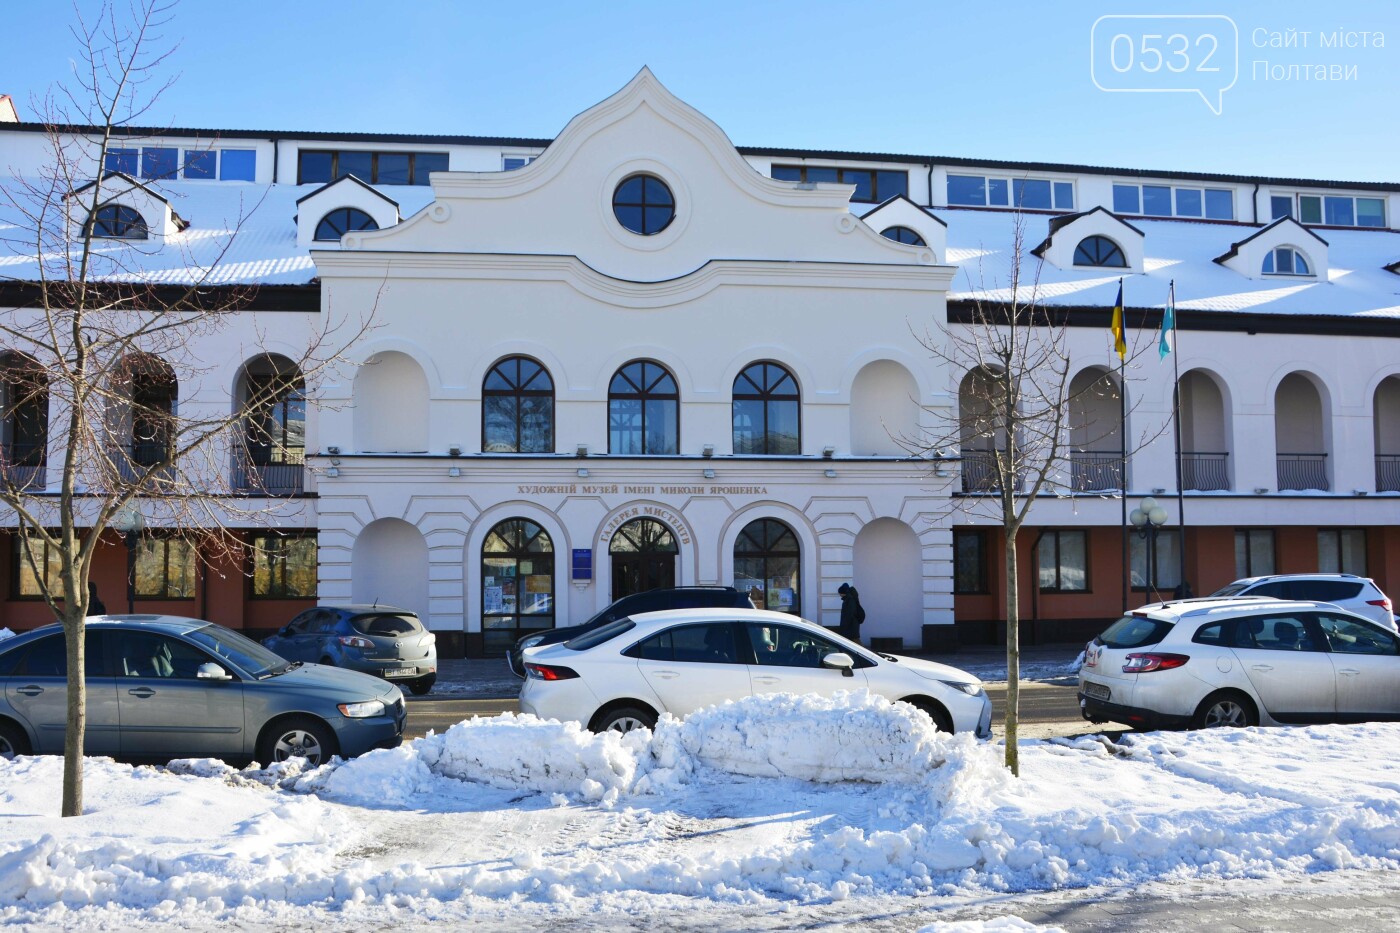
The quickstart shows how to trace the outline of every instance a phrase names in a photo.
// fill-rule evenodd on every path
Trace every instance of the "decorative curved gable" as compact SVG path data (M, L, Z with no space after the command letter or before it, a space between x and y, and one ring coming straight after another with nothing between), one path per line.
M342 248L367 251L569 256L604 275L625 281L658 282L686 275L717 259L932 265L936 260L932 252L917 253L879 236L849 211L853 185L813 185L768 178L746 161L716 124L666 90L645 67L622 90L573 118L536 160L513 171L433 173L434 203L393 228L346 236ZM613 199L621 183L637 173L656 177L670 190L675 204L674 220L652 236L630 232L615 217Z
M1050 218L1047 238L1032 250L1032 254L1061 269L1107 271L1117 274L1142 273L1144 268L1145 236L1143 232L1103 207L1096 207L1089 211ZM1096 255L1094 247L1104 247L1102 240L1106 240L1121 253L1123 265L1097 265L1076 260L1084 255L1079 252L1079 247L1087 242L1086 253ZM1090 241L1095 237L1103 239L1099 241ZM1097 255L1104 255L1101 248Z
M1290 247L1305 257L1309 270L1308 276L1288 275L1277 275L1282 279L1326 282L1328 278L1328 256L1329 244L1314 232L1290 217L1283 217L1263 227L1250 236L1232 244L1230 250L1213 260L1251 279L1272 279L1277 276L1263 272L1268 255L1281 247Z
M353 175L347 175L326 184L299 199L296 203L298 211L295 220L297 227L297 242L299 247L309 247L318 242L314 238L316 229L322 219L332 211L344 208L353 208L364 212L370 216L380 230L392 227L400 222L399 204ZM331 241L319 241L322 247L331 246Z
M916 204L904 195L896 195L866 213L862 219L869 228L879 234L894 227L903 227L918 234L933 257L931 261L936 262L946 254L947 223L930 211ZM906 249L917 250L918 246L907 246Z

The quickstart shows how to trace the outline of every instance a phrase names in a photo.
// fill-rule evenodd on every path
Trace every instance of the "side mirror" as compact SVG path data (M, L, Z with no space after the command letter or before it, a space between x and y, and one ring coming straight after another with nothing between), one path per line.
M280 637L287 637L292 634L292 630L290 625L282 627L278 630L277 635Z
M833 652L824 656L822 660L822 667L841 670L843 677L853 677L854 658L843 652Z
M196 677L201 680L226 681L232 680L232 677L220 665L210 662L205 662L200 665L196 673Z

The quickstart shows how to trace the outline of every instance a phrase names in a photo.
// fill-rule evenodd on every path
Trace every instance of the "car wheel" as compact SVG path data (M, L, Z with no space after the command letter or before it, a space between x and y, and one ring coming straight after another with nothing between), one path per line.
M19 727L10 722L0 721L0 759L9 760L19 755L29 754L30 750L27 739Z
M1197 710L1193 723L1195 728L1242 727L1258 725L1259 720L1257 712L1251 700L1242 694L1233 691L1214 694L1206 698Z
M905 701L928 714L932 720L937 731L951 734L955 731L951 717L947 710L938 702L928 698L916 698Z
M436 680L436 674L422 677L409 682L408 686L411 692L416 696L422 696L428 694Z
M312 767L327 763L336 751L335 739L330 728L318 720L307 718L294 718L282 721L266 731L260 743L259 759L266 764L288 760L293 757L302 757Z
M318 663L325 666L335 666L334 662L331 658L327 657L323 657Z
M610 731L624 733L643 728L654 729L658 718L649 711L635 707L621 707L612 710L599 717L591 727L594 732L601 733Z

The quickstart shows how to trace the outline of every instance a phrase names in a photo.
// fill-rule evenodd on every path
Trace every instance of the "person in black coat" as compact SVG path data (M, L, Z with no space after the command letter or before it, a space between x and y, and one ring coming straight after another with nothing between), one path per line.
M860 643L860 627L865 619L866 614L859 601L858 591L847 583L843 583L837 588L842 600L839 628L839 634L851 641Z
M89 580L88 585L89 603L87 611L87 616L93 616L106 615L107 611L105 605L99 597L95 582Z

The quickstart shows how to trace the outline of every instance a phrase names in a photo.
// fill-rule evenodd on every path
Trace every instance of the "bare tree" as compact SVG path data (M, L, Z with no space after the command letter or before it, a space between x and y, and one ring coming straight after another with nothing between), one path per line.
M267 494L266 472L244 469L250 448L275 443L266 430L270 411L294 394L305 395L367 329L370 310L357 323L348 317L340 324L309 323L290 337L283 317L275 355L249 306L256 289L219 284L217 272L249 213L227 222L219 245L196 256L157 180L147 185L108 167L108 157L172 82L159 74L171 50L157 34L171 22L171 5L157 0L116 1L73 28L78 54L72 86L61 86L31 103L46 128L48 163L0 187L0 206L17 232L2 241L22 274L0 277L22 299L0 312L5 418L29 443L8 437L0 455L0 505L7 507L24 563L65 633L68 686L62 814L83 813L83 740L86 721L85 636L90 571L105 531L132 513L192 546L207 562L241 547L233 528L272 522L284 506ZM254 359L263 378L247 379L237 393L227 384L228 361ZM155 259L173 256L160 268L177 271L173 284L153 282ZM167 213L163 223L129 207L135 200Z
M1127 453L1143 443L1125 447L1126 419L1120 417L1122 371L1149 345L1135 340L1116 379L1107 369L1097 377L1076 381L1072 375L1067 319L1041 303L1039 260L1028 270L1024 245L1025 218L1019 214L1014 217L1009 269L1004 284L979 281L965 319L938 325L919 336L923 347L955 377L963 375L958 410L928 409L935 425L918 437L904 439L909 451L927 456L953 449L960 451L965 495L955 501L954 508L982 513L998 522L1004 533L1004 579L1008 678L1005 765L1019 775L1019 580L1017 539L1038 497L1045 493L1068 495L1089 490L1117 496L1124 495ZM1110 418L1096 416L1105 402L1113 406ZM1083 448L1098 448L1097 456L1085 458Z

